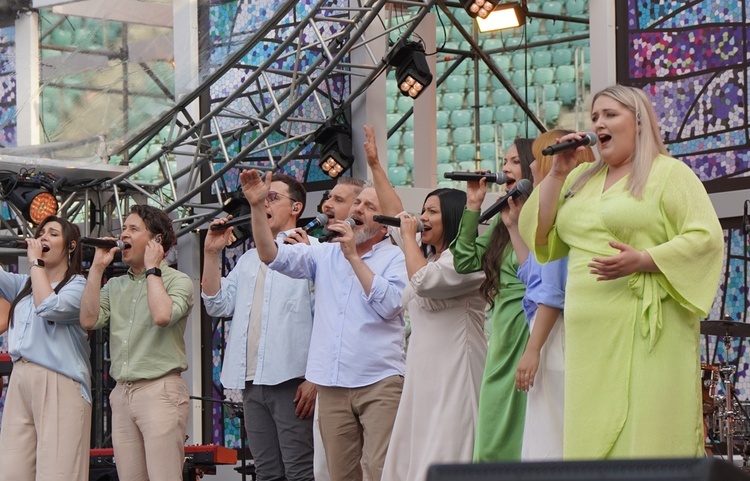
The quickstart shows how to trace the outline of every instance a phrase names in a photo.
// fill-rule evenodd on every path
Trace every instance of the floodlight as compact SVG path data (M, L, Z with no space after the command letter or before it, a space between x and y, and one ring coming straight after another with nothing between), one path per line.
M344 172L350 168L354 159L352 152L351 137L351 130L350 126L343 124L327 124L320 128L315 137L315 143L319 145L320 161L320 168L328 175L332 178L337 178Z
M526 10L519 2L512 2L498 5L485 18L479 17L475 18L480 32L486 32L518 27L524 24L526 19Z

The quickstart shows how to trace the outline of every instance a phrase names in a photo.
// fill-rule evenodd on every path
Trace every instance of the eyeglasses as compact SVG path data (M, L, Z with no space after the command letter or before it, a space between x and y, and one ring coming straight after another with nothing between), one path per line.
M267 202L272 203L279 197L290 199L293 202L299 202L297 201L291 197L274 191L270 191L267 195L266 200Z

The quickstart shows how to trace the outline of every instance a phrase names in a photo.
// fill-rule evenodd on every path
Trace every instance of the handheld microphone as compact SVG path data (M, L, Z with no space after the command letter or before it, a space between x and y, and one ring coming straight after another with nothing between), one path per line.
M27 249L27 241L21 238L10 236L0 236L0 244L3 247L12 248ZM47 252L51 249L47 246L43 245L42 250L43 252Z
M444 172L444 178L451 179L457 181L478 181L483 178L485 178L487 182L493 182L499 184L505 183L507 181L507 177L503 172L489 173L479 173L455 171L453 172Z
M341 236L339 232L327 230L317 240L322 243L331 241L334 238ZM348 218L343 221L347 223L353 228L357 225L354 220L350 218Z
M223 230L229 227L237 225L246 223L247 221L251 219L251 214L248 214L234 218L230 220L223 224L213 225L210 226L210 230L215 231Z
M571 140L552 145L545 148L542 152L543 155L548 156L576 149L580 146L586 146L595 145L598 139L594 132L587 132L582 139Z
M120 240L111 240L95 238L83 237L79 240L82 245L86 245L94 247L98 247L110 249L114 247L118 247L122 250L131 245L127 244Z
M480 215L478 221L481 223L485 222L493 217L505 207L508 205L508 199L515 199L522 195L527 196L532 192L533 186L531 182L527 179L521 179L514 188L508 192Z
M401 218L396 217L392 217L381 215L373 215L373 221L386 225L394 227L401 227ZM417 232L423 232L423 225L421 221L417 219L418 224L417 227Z
M323 227L323 226L327 225L329 219L327 215L323 213L319 213L316 217L302 228L305 232L309 234L313 230L319 227Z

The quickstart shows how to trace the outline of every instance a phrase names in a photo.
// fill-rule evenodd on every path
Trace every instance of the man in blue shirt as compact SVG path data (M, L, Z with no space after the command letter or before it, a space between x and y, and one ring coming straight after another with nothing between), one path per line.
M254 459L258 480L313 481L313 450L312 417L316 395L315 386L304 379L312 325L312 295L310 281L294 279L270 270L259 260L257 251L252 249L242 255L227 277L221 278L221 251L231 243L231 229L209 230L204 245L204 264L202 280L202 296L208 314L217 317L233 317L221 373L221 382L226 389L243 389L244 411L249 447ZM270 227L270 235L281 240L295 228L297 220L304 209L307 194L300 183L287 175L276 174L272 178L261 213ZM213 222L218 225L226 224L227 218Z
M263 203L272 184L270 173L263 181L257 171L251 170L240 173L243 191L251 206L253 232L260 259L269 264L270 269L297 278L314 280L316 305L306 378L318 386L321 431L332 481L360 481L363 475L360 463L364 449L371 481L380 481L383 464L403 384L404 360L401 296L407 280L403 253L386 238L387 228L373 221L373 216L380 213L378 198L373 188L367 187L360 192L348 214L356 226L341 221L329 222L327 229L338 234L331 242L315 245L275 243L267 216L263 215Z

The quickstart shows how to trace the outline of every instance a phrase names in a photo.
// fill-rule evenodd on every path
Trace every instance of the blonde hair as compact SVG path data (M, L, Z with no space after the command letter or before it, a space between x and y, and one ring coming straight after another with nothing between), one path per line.
M660 154L669 155L667 150L662 140L657 118L652 104L647 95L641 89L619 85L615 85L606 88L594 95L591 102L592 108L597 99L602 96L608 97L619 103L632 113L637 127L637 133L631 161L632 169L626 186L634 197L641 198L654 159ZM605 162L600 158L594 165L575 180L572 185L570 191L575 192L585 185L588 180L606 167Z
M540 180L544 178L550 172L552 165L552 156L546 156L541 153L545 148L555 143L557 139L567 134L572 133L572 131L561 129L554 129L541 134L533 141L532 150L540 175ZM576 154L576 166L584 162L592 162L595 158L593 152L590 147L586 147L584 151Z

